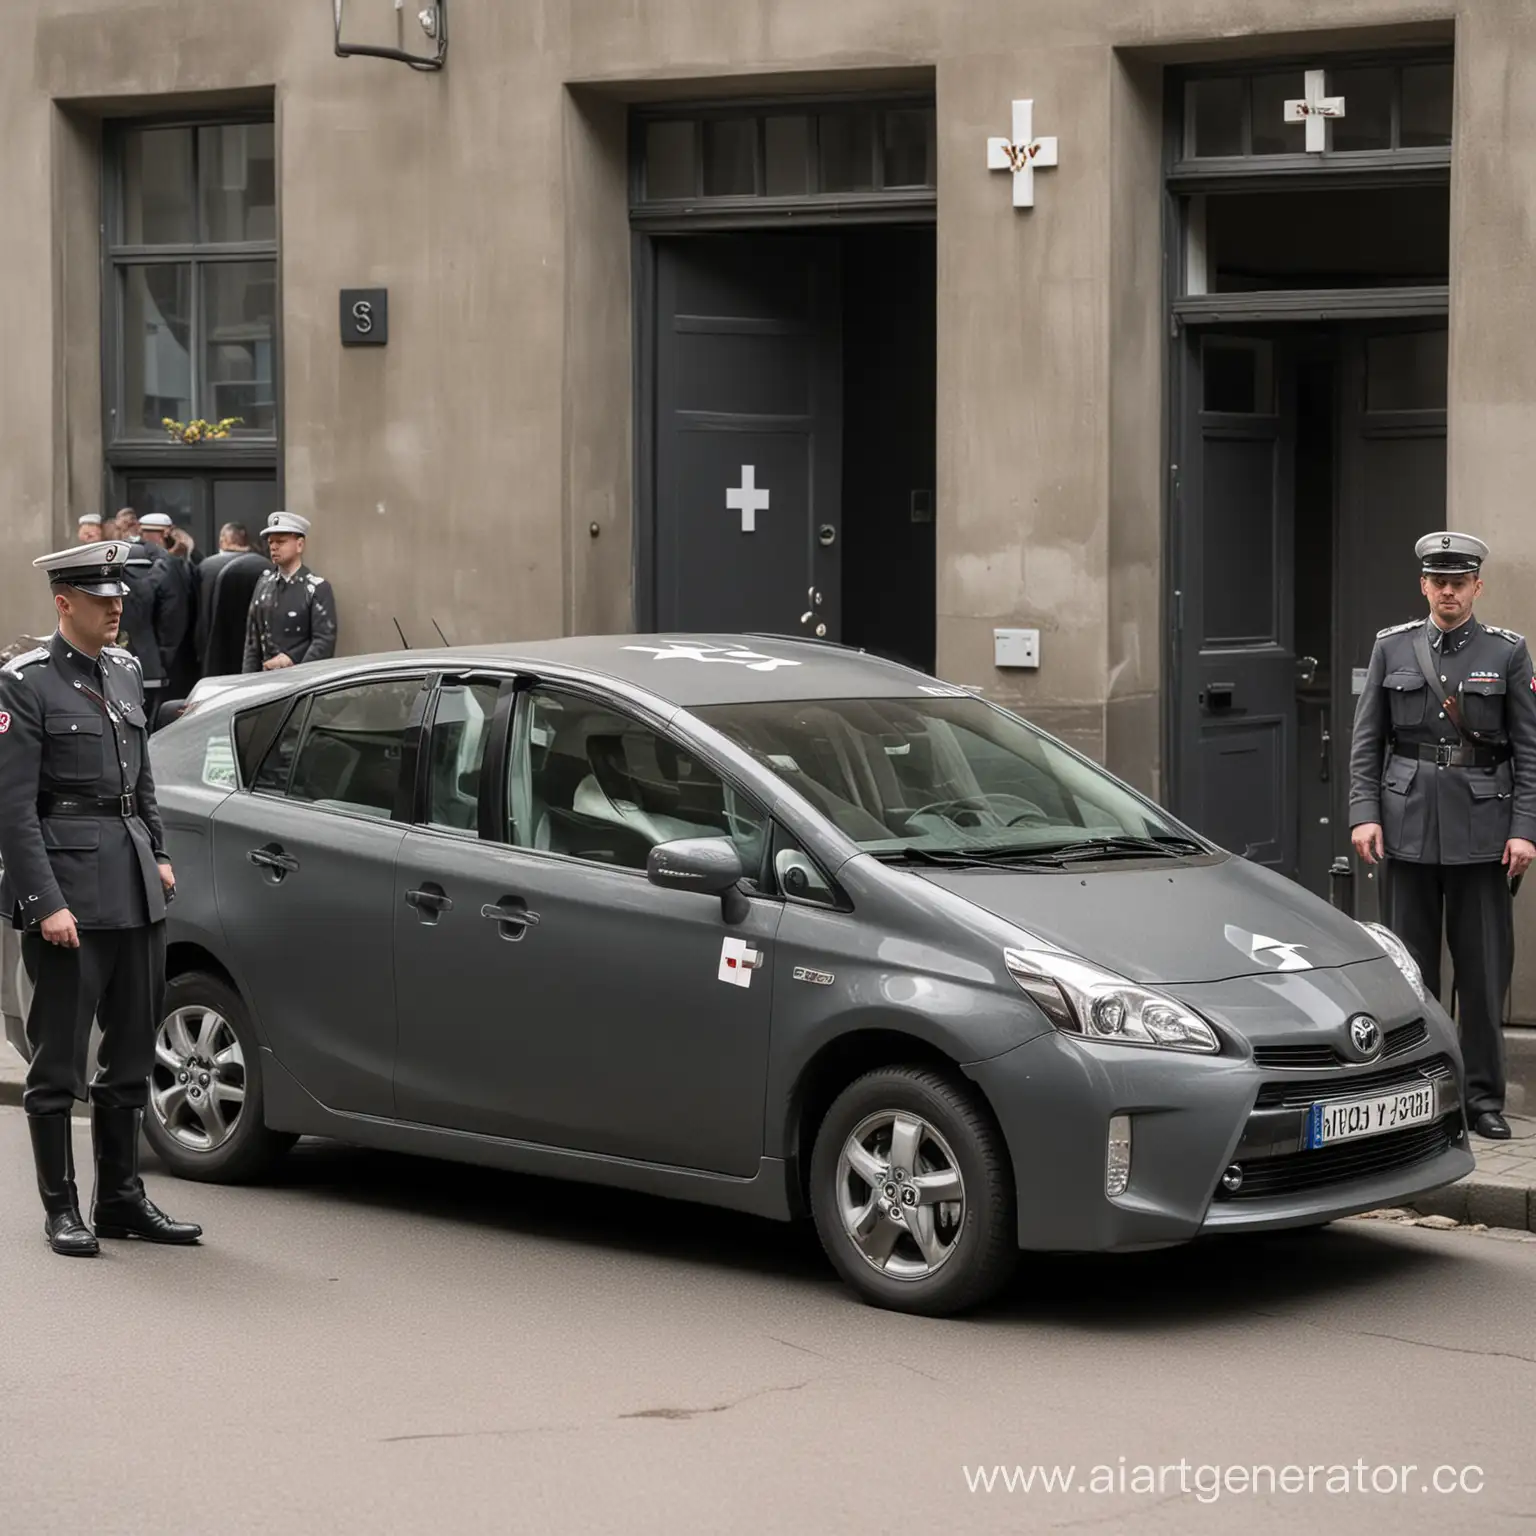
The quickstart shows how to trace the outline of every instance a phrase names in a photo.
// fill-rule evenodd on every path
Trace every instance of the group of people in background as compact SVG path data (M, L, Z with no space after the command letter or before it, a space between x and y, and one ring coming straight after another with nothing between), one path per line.
M122 576L127 586L116 643L132 651L142 665L148 715L153 723L167 703L185 699L199 678L283 667L334 656L339 628L332 586L303 563L310 522L286 510L272 513L258 535L259 551L243 523L228 522L219 530L218 551L207 555L197 549L193 535L162 512L139 513L127 506L108 519L92 512L79 518L79 543L122 539L136 547Z

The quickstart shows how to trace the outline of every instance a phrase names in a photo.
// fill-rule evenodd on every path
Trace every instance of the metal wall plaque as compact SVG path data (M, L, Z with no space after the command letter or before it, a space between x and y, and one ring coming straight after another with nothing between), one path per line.
M341 290L340 303L341 340L344 346L382 346L388 343L388 290L384 288Z

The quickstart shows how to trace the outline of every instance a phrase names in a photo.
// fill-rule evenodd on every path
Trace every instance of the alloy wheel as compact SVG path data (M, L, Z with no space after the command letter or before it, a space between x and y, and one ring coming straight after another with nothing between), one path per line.
M247 1079L242 1047L229 1021L217 1010L199 1005L177 1008L164 1019L157 1034L149 1100L154 1113L168 1135L190 1150L207 1153L225 1144L236 1131L245 1102Z

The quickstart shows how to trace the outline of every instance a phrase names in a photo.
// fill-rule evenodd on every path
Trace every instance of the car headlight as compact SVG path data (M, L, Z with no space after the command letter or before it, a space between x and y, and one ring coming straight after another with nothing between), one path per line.
M1011 975L1059 1030L1088 1039L1201 1053L1217 1053L1221 1045L1214 1029L1194 1012L1173 999L1062 951L1005 950L1005 962Z
M1376 922L1359 922L1361 926L1397 965L1421 1002L1425 999L1426 993L1420 969L1402 941L1388 928Z

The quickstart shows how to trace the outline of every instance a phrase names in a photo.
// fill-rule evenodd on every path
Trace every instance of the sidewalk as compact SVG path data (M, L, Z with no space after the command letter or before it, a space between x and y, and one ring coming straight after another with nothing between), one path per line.
M1414 1201L1412 1209L1426 1216L1439 1216L1466 1223L1536 1232L1536 1117L1536 1103L1516 1080L1520 1064L1528 1066L1536 1039L1528 1039L1511 1048L1510 1142L1492 1142L1473 1136L1470 1142L1477 1161L1476 1171L1466 1179ZM25 1075L25 1064L7 1042L0 1038L0 1106L20 1104ZM1516 1062L1524 1054L1525 1063Z

